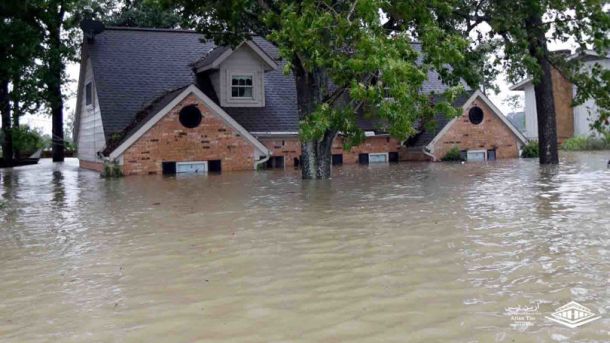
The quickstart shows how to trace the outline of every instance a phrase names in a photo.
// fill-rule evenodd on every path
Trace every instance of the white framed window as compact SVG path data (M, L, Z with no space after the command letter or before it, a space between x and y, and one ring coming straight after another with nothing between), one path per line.
M176 173L179 174L205 173L208 171L208 165L207 161L190 161L186 162L176 162Z
M466 156L466 160L469 161L483 161L487 160L487 150L467 150Z
M92 106L93 104L93 90L92 85L94 84L90 81L91 82L86 83L85 88L85 104L88 106Z
M253 99L254 97L253 75L241 74L231 75L231 98L240 98Z
M376 163L388 163L389 161L389 154L387 153L369 153L369 164Z

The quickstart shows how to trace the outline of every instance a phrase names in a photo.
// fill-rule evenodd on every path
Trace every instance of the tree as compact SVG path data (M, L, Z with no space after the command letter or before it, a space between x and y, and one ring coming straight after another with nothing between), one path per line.
M22 109L33 105L35 92L32 87L34 83L32 76L36 67L34 60L40 51L41 35L41 28L35 20L35 8L32 2L8 2L0 5L0 15L3 19L0 23L0 110L2 117L2 123L3 139L2 143L3 153L3 158L7 164L12 163L14 152L13 146L12 127L18 128L18 117L23 114Z
M548 43L552 41L563 42L574 41L583 49L592 49L605 56L610 46L610 37L608 33L610 26L610 19L604 8L604 0L524 0L502 1L478 0L455 0L451 11L443 16L444 30L453 30L462 31L465 36L471 35L478 44L495 44L498 48L497 66L508 72L510 81L516 81L529 75L533 77L534 83L538 124L541 164L558 164L557 137L551 73L554 67L577 86L578 92L575 105L593 96L602 107L602 120L608 119L609 92L610 76L606 73L597 74L585 72L577 59L568 59L565 55L549 53ZM486 24L490 30L482 30L482 24Z
M46 92L45 97L46 103L50 110L52 119L52 157L54 162L60 162L64 160L63 113L63 100L62 86L65 79L65 62L75 56L76 50L76 29L78 21L75 15L78 8L78 0L46 0L38 20L47 28L44 43L46 48L43 55L43 61L45 68L45 72L42 77Z
M213 1L181 0L179 9L187 20L187 25L195 27L218 44L236 45L254 35L264 36L277 46L283 59L285 72L292 72L296 82L298 115L300 122L300 137L302 144L302 174L305 179L330 178L331 145L337 135L341 134L347 148L362 142L364 135L356 123L357 113L361 112L383 119L384 129L396 138L404 139L416 133L419 123L430 119L438 110L456 116L457 110L448 105L462 88L461 78L474 85L478 81L476 73L465 53L469 51L468 41L457 34L448 34L439 28L433 13L427 10L425 2L415 1L392 3L380 0L339 1L319 0L293 1L239 0L219 0ZM433 106L428 95L420 91L430 69L436 69L450 87L443 101ZM382 16L393 18L392 12L401 13L400 22L391 21L393 27L390 31ZM411 43L414 39L421 43L423 54Z
M101 19L108 25L115 26L138 27L161 28L174 28L178 27L182 19L178 13L171 9L165 8L159 1L151 0L125 0L116 2L123 6L117 11L110 13L106 12L106 18Z

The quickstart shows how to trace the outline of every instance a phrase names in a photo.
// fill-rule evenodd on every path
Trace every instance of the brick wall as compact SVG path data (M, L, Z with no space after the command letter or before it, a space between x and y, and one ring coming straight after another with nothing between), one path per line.
M332 154L343 154L343 164L351 164L358 163L360 153L371 153L398 152L400 146L400 142L394 138L386 137L368 137L361 145L354 147L349 151L343 150L343 141L340 136L333 141ZM297 137L285 137L283 138L260 138L259 140L268 148L273 151L273 156L284 156L285 167L294 167L294 162L295 158L300 158L301 152L301 144Z
M92 171L102 172L103 170L103 163L98 162L94 162L82 160L79 160L79 167L85 169L94 170Z
M162 161L193 161L222 160L222 171L247 170L254 170L254 146L204 105L197 97L190 95L181 102L158 122L135 143L123 153L123 171L125 175L144 174L162 174ZM189 105L197 105L203 116L202 122L198 127L190 129L185 127L180 123L178 114L183 107Z
M393 138L380 136L382 137L367 137L363 143L357 146L352 147L350 151L343 151L343 141L340 137L333 142L332 153L335 154L343 154L343 164L358 163L359 155L361 153L375 153L398 152L400 146L400 142Z
M557 69L553 68L552 71L553 93L556 116L557 134L558 142L561 143L574 135L574 120L573 107L571 106L573 94L573 86Z
M273 156L284 156L284 163L286 168L290 168L294 167L294 158L300 158L301 152L301 144L297 137L288 137L266 138L259 138L259 141L268 148L268 149L272 151Z
M401 147L399 154L400 161L431 161L431 157L427 155L423 152L423 147L418 146L416 147Z
M469 108L464 112L442 137L437 141L433 148L434 154L439 161L453 146L458 146L460 150L485 150L496 149L496 158L500 159L505 158L514 158L518 157L519 149L519 140L505 123L504 124L485 103L480 99L476 99L471 106L478 106L484 111L484 117L482 122L477 125L471 123L468 117Z

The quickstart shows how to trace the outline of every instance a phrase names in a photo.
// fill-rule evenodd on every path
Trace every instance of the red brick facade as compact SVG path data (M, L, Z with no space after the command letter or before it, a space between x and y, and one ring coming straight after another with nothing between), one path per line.
M156 123L122 154L123 171L124 175L149 174L161 174L163 170L162 163L167 162L221 160L221 171L253 170L255 166L256 149L251 140L246 139L240 132L211 110L197 96L189 95ZM434 145L433 154L440 160L452 146L458 146L461 150L474 149L495 149L497 158L505 158L518 157L519 140L510 129L481 99L477 99L471 106L479 106L484 112L484 119L478 126L470 122L467 111L455 122ZM431 159L418 148L401 148L399 140L386 136L367 137L364 142L348 151L343 150L343 140L339 135L333 143L332 154L341 154L343 164L355 164L359 162L359 154L399 152L400 160L426 161ZM284 168L294 167L301 154L301 144L296 136L258 137L259 141L272 152L272 156L284 156ZM182 108L191 105L197 106L203 115L200 125L194 128L187 128L180 123L179 113ZM80 161L81 167L101 171L103 166L99 163Z
M213 112L195 96L191 95L187 97L176 106L123 153L123 171L125 175L162 174L162 162L199 161L221 160L222 171L254 170L255 149L251 142L244 138L241 134ZM389 137L368 137L361 146L354 147L349 151L343 151L342 140L339 136L333 143L332 154L343 154L343 163L349 164L358 163L360 153L398 152L401 142ZM284 167L294 167L301 154L301 144L296 136L286 136L285 137L259 138L260 142L272 152L272 156L284 156ZM190 105L196 105L203 114L202 122L198 127L191 129L184 127L179 120L179 113L182 108ZM82 165L91 169L98 168L98 166L87 166L83 161Z
M500 159L505 158L517 158L519 155L519 140L515 134L498 116L503 114L495 114L487 104L478 97L472 104L470 108L466 109L463 113L436 142L433 147L433 153L437 160L441 160L452 147L456 146L461 150L496 150L496 158ZM477 125L472 123L469 119L469 109L475 106L482 108L484 114L483 121Z
M101 173L102 172L104 167L103 163L99 162L93 162L89 161L79 160L79 167L85 169L96 171Z
M400 142L393 138L382 136L376 137L368 137L361 145L354 147L348 151L343 150L343 140L339 136L334 140L332 148L332 154L342 154L344 164L354 164L359 162L359 154L364 153L375 153L398 152L400 146ZM297 137L274 138L260 138L259 140L269 149L273 152L273 156L284 156L285 167L295 167L294 160L300 158L301 152L301 144Z
M574 116L572 104L573 92L573 86L556 68L552 68L552 73L553 93L556 116L557 135L558 141L560 144L567 139L573 137L574 133Z
M125 175L144 174L162 174L162 161L198 161L221 160L221 167L223 171L245 170L254 170L255 147L237 131L212 111L194 95L189 95L125 151L123 155L123 171ZM196 105L204 116L199 127L191 129L185 127L180 123L178 115L183 106Z

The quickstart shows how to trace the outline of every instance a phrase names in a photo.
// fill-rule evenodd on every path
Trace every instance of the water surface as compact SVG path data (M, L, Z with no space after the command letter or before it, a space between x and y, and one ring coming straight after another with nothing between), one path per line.
M146 176L103 181L95 173L78 169L74 159L58 165L43 160L40 165L0 170L0 197L5 203L0 215L0 340L12 342L155 342L556 342L609 342L610 336L610 171L605 167L610 153L564 153L560 167L541 168L534 159L465 164L415 163L371 167L349 166L334 169L332 181L304 182L295 171L225 173L221 175L174 177ZM543 318L572 299L601 314L602 319L572 330ZM505 308L538 304L540 313L526 330L517 329Z

